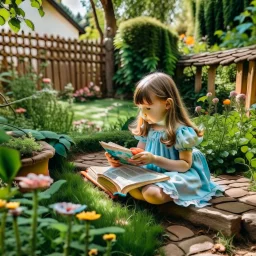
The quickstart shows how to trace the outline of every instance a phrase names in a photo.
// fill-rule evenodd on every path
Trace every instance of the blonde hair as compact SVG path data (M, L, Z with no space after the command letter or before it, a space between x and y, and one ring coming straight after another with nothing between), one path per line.
M148 104L153 104L150 94L154 94L158 98L161 100L166 100L169 98L173 99L168 102L172 105L167 112L165 120L166 132L166 137L159 140L164 144L169 147L175 144L176 140L175 130L177 123L188 126L193 128L199 137L203 136L203 132L198 129L195 125L190 119L186 108L184 105L177 88L174 82L170 76L166 74L160 72L156 72L146 76L141 80L137 84L134 94L134 104L138 105L147 103ZM143 136L147 136L151 126L138 115L136 120L131 124L129 126L129 130L135 135Z

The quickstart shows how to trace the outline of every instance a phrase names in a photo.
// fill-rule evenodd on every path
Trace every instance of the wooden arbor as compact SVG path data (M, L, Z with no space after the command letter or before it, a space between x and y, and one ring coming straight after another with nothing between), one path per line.
M185 67L192 66L196 66L195 88L195 92L201 91L202 83L202 66L209 66L208 73L208 92L215 94L215 80L216 70L219 65L229 65L236 62L237 71L236 76L236 92L246 94L246 107L248 108L254 103L256 103L256 45L247 47L230 49L231 50L221 51L210 53L209 52L181 57L177 64L177 75L182 74Z

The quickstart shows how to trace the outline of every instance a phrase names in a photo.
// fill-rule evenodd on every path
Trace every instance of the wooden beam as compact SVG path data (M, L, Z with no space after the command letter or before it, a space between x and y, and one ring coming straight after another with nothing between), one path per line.
M241 93L246 94L247 86L248 70L249 66L247 61L245 62L238 62L237 65L236 82L236 91L239 95Z
M202 86L202 66L197 66L196 68L195 83L195 93L197 93L201 90Z
M214 65L210 66L210 67L208 71L208 92L211 92L214 97L215 93L215 80L217 65Z
M256 68L256 62L254 59L253 61L249 61L249 67L247 83L246 103L246 105L245 105L248 110L252 104L256 103Z

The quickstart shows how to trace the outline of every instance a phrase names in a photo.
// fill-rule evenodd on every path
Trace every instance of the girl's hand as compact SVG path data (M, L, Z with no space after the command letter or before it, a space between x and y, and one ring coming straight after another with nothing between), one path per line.
M132 164L137 165L146 165L152 163L153 163L153 162L155 158L155 157L152 153L144 151L139 153L138 153L134 155L131 159L127 160Z
M120 164L119 160L114 159L108 152L105 152L105 155L107 159L109 164L113 167L117 167L121 166L121 162Z
M133 155L135 155L144 151L144 149L136 147L131 148L129 149L131 150Z

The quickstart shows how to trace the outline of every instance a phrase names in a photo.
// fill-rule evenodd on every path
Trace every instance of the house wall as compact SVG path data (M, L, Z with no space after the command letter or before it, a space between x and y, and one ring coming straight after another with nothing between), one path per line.
M40 16L37 9L30 6L30 1L24 1L20 6L26 13L25 17L29 19L34 23L35 27L35 31L32 31L27 25L22 22L21 27L20 34L22 30L27 34L27 33L31 32L32 34L37 33L42 36L45 34L50 35L58 36L66 38L76 39L79 37L79 33L77 29L66 19L47 1L43 1L43 8L45 13L44 18ZM9 30L9 27L6 23L1 29Z

